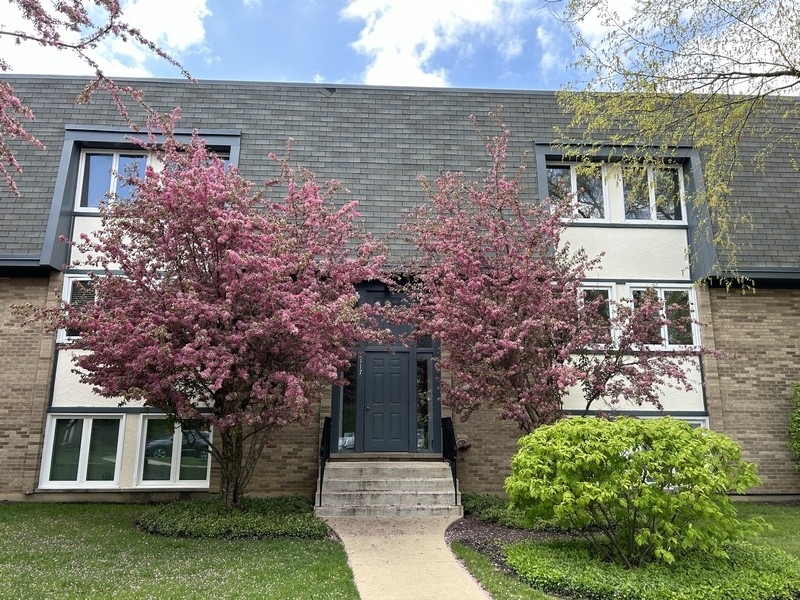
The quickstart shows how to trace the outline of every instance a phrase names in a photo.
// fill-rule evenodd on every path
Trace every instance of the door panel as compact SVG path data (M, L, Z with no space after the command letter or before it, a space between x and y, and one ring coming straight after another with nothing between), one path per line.
M364 382L365 386L364 403L364 451L370 452L387 451L409 451L409 420L411 407L409 387L409 358L407 353L388 354L367 352L365 360Z

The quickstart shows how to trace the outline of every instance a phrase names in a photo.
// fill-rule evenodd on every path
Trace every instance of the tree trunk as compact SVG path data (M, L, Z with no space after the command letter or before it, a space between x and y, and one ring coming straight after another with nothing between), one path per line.
M243 469L244 447L244 437L241 423L220 432L222 444L220 465L221 469L220 496L226 507L233 508L240 508L244 494L244 489L247 482L243 479L247 469Z
M220 497L228 508L241 508L245 490L252 476L255 466L265 447L269 431L268 429L259 431L245 430L243 425L240 423L219 432L222 441L220 466L221 470L220 491Z

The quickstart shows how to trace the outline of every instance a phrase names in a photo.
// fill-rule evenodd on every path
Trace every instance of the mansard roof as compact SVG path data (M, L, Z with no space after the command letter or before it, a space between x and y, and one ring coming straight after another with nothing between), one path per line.
M293 139L292 162L312 169L321 180L336 179L360 203L366 229L384 237L393 233L404 212L425 200L417 176L435 177L440 169L472 171L487 165L482 143L469 122L469 115L478 115L491 134L487 113L500 110L513 136L508 165L515 166L527 152L525 184L534 199L538 191L533 146L554 140L553 127L569 122L558 107L554 92L436 88L371 87L350 85L204 81L146 79L131 81L160 112L182 107L181 128L237 132L240 137L239 169L245 177L259 184L277 174L268 153L281 154L289 137ZM59 193L56 180L67 127L80 127L124 131L124 125L107 93L97 93L89 104L75 105L75 99L87 81L83 78L30 76L4 76L37 117L28 128L48 146L45 152L20 143L13 146L26 172L16 178L22 195L15 198L5 186L0 186L0 266L33 265L42 257L50 209ZM744 235L738 262L742 271L800 279L800 174L791 166L791 149L780 145L768 156L762 171L750 164L762 146L757 139L743 139L740 145L743 166L736 178L732 195L742 211L752 214L752 229Z

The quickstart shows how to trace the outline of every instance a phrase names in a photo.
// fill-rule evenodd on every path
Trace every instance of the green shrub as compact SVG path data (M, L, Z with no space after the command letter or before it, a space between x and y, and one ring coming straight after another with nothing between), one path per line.
M228 509L217 496L159 505L150 508L137 519L137 525L141 530L160 535L199 538L290 538L323 539L329 534L327 524L313 514L313 505L308 499L296 496L289 496L273 498L244 498L242 509Z
M764 523L756 521L741 522L727 494L731 489L741 493L759 482L755 474L755 465L740 461L740 448L729 438L705 429L692 429L687 423L669 418L649 419L620 418L612 420L588 417L565 419L553 425L541 427L519 441L520 448L512 463L512 474L506 479L506 490L515 505L524 510L528 520L555 518L559 524L580 532L592 546L595 552L628 568L656 560L672 563L678 555L697 550L724 557L723 542L760 530Z
M800 383L793 385L793 409L790 414L790 419L788 433L790 447L794 455L797 460L796 465L797 469L800 470Z
M800 561L776 548L739 541L725 543L727 558L717 557L697 552L687 554L682 561L671 565L663 563L650 563L638 569L626 569L619 565L599 559L582 539L569 542L553 541L544 543L524 542L510 545L504 549L504 558L522 579L538 589L566 596L592 600L795 600L800 592Z

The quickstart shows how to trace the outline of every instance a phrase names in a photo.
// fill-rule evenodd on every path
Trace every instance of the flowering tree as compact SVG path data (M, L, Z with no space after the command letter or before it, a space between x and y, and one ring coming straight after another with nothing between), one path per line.
M103 71L93 54L99 42L109 38L136 43L147 50L179 68L185 77L191 78L174 58L123 19L121 3L117 0L75 0L47 3L40 0L9 0L9 4L18 6L29 26L28 30L9 30L0 23L0 37L6 36L11 37L19 44L25 41L73 54L95 71L95 76L87 85L78 98L78 102L86 102L95 91L103 89L111 93L120 114L127 122L131 123L123 98L127 96L137 103L145 107L142 94L132 87L119 85ZM13 193L19 194L12 173L22 171L9 142L14 139L20 139L37 147L43 147L42 143L32 134L25 129L23 120L33 120L34 115L14 93L13 87L8 82L0 82L0 173ZM0 55L0 73L10 71L13 65L5 58Z
M572 387L583 386L587 413L600 398L615 403L625 399L659 405L657 387L663 385L692 388L682 364L696 349L668 351L651 345L666 325L683 331L693 323L679 319L654 294L642 293L636 305L607 306L607 299L584 294L583 285L588 273L599 267L600 257L588 257L583 249L574 250L560 237L572 214L572 199L567 195L538 204L524 203L520 169L512 178L506 174L506 154L510 132L494 117L503 133L484 142L492 162L482 182L471 181L462 173L445 172L433 183L421 179L429 200L403 228L418 254L410 269L413 281L405 287L410 299L403 316L415 325L418 334L430 335L442 343L441 370L451 376L442 382L444 401L465 418L481 405L501 406L501 418L516 421L525 432L560 418L563 398Z
M148 166L144 177L127 176L134 189L131 202L112 201L100 207L102 230L75 245L87 257L79 266L99 269L91 279L97 301L80 308L65 304L57 311L38 310L38 316L50 318L56 327L81 332L71 347L90 352L78 354L75 361L82 380L103 396L143 403L194 429L198 422L213 427L213 442L208 450L221 467L221 495L228 506L238 506L270 431L297 422L305 422L312 416L311 405L349 363L354 345L371 335L370 320L359 303L355 283L379 277L383 258L368 237L357 244L356 202L334 208L330 201L337 184L320 185L310 171L294 172L283 160L281 177L266 186L285 185L285 197L276 203L264 200L270 189L257 191L233 169L207 151L202 140L195 138L186 148L170 139L158 154L163 170Z

